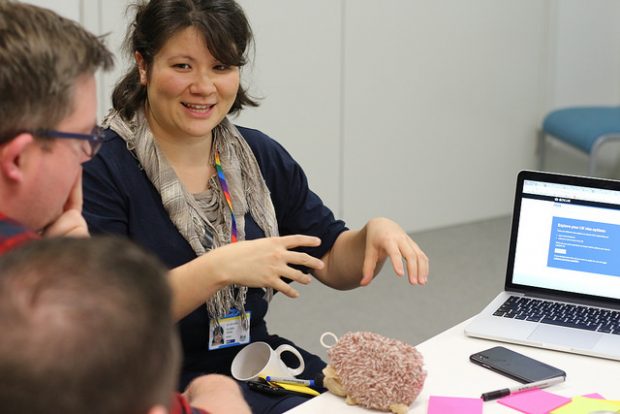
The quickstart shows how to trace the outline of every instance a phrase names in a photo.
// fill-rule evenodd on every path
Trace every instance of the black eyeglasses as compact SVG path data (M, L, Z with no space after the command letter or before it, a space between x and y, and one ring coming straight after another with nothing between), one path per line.
M87 156L91 158L97 153L103 144L104 130L97 126L93 128L90 134L75 133L59 131L50 129L39 129L31 131L22 131L25 132L29 132L36 136L44 138L54 138L75 139L84 140L89 143L89 151L85 150L84 151Z

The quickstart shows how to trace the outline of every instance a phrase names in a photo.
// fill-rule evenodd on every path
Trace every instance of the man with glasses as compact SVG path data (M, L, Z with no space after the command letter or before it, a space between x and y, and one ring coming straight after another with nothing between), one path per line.
M101 144L101 136L96 127L96 93L95 72L99 69L111 69L113 62L112 55L98 38L84 30L76 23L58 16L50 11L9 1L1 1L0 9L0 253L31 238L54 236L88 236L88 228L82 216L81 164L92 157Z

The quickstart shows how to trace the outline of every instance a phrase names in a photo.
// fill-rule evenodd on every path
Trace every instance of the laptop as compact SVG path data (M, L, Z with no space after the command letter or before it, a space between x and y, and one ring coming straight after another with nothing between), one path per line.
M517 179L505 288L481 313L475 316L465 328L466 335L611 359L620 360L620 181L521 170Z

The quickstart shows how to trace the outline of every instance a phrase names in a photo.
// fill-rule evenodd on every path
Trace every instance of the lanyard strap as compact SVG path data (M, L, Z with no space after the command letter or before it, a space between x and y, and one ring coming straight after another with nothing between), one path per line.
M217 172L219 181L226 200L231 212L231 243L237 242L237 235L238 235L235 217L233 213L233 208L231 195L225 177L220 160L219 151L215 150L215 165Z

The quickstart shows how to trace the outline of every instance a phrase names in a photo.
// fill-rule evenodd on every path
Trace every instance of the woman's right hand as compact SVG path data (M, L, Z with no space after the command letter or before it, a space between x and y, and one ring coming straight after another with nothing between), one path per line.
M291 235L287 236L265 238L229 244L215 249L195 260L209 260L209 273L215 275L215 279L223 281L225 285L234 284L251 287L272 288L294 299L300 295L291 285L281 279L286 278L304 284L310 283L312 277L294 268L290 265L301 265L313 270L321 269L325 265L321 260L307 254L290 250L299 247L315 247L320 245L321 240L316 237L301 235Z
M292 298L299 297L299 292L281 278L286 278L304 284L310 283L312 277L290 266L301 265L313 270L323 269L324 264L321 260L304 253L292 251L295 247L314 247L320 245L321 240L316 237L301 235L265 238L229 244L212 250L193 260L171 270L169 279L173 294L173 312L175 319L179 320L201 305L220 289L228 285L235 284L251 287L272 288Z

